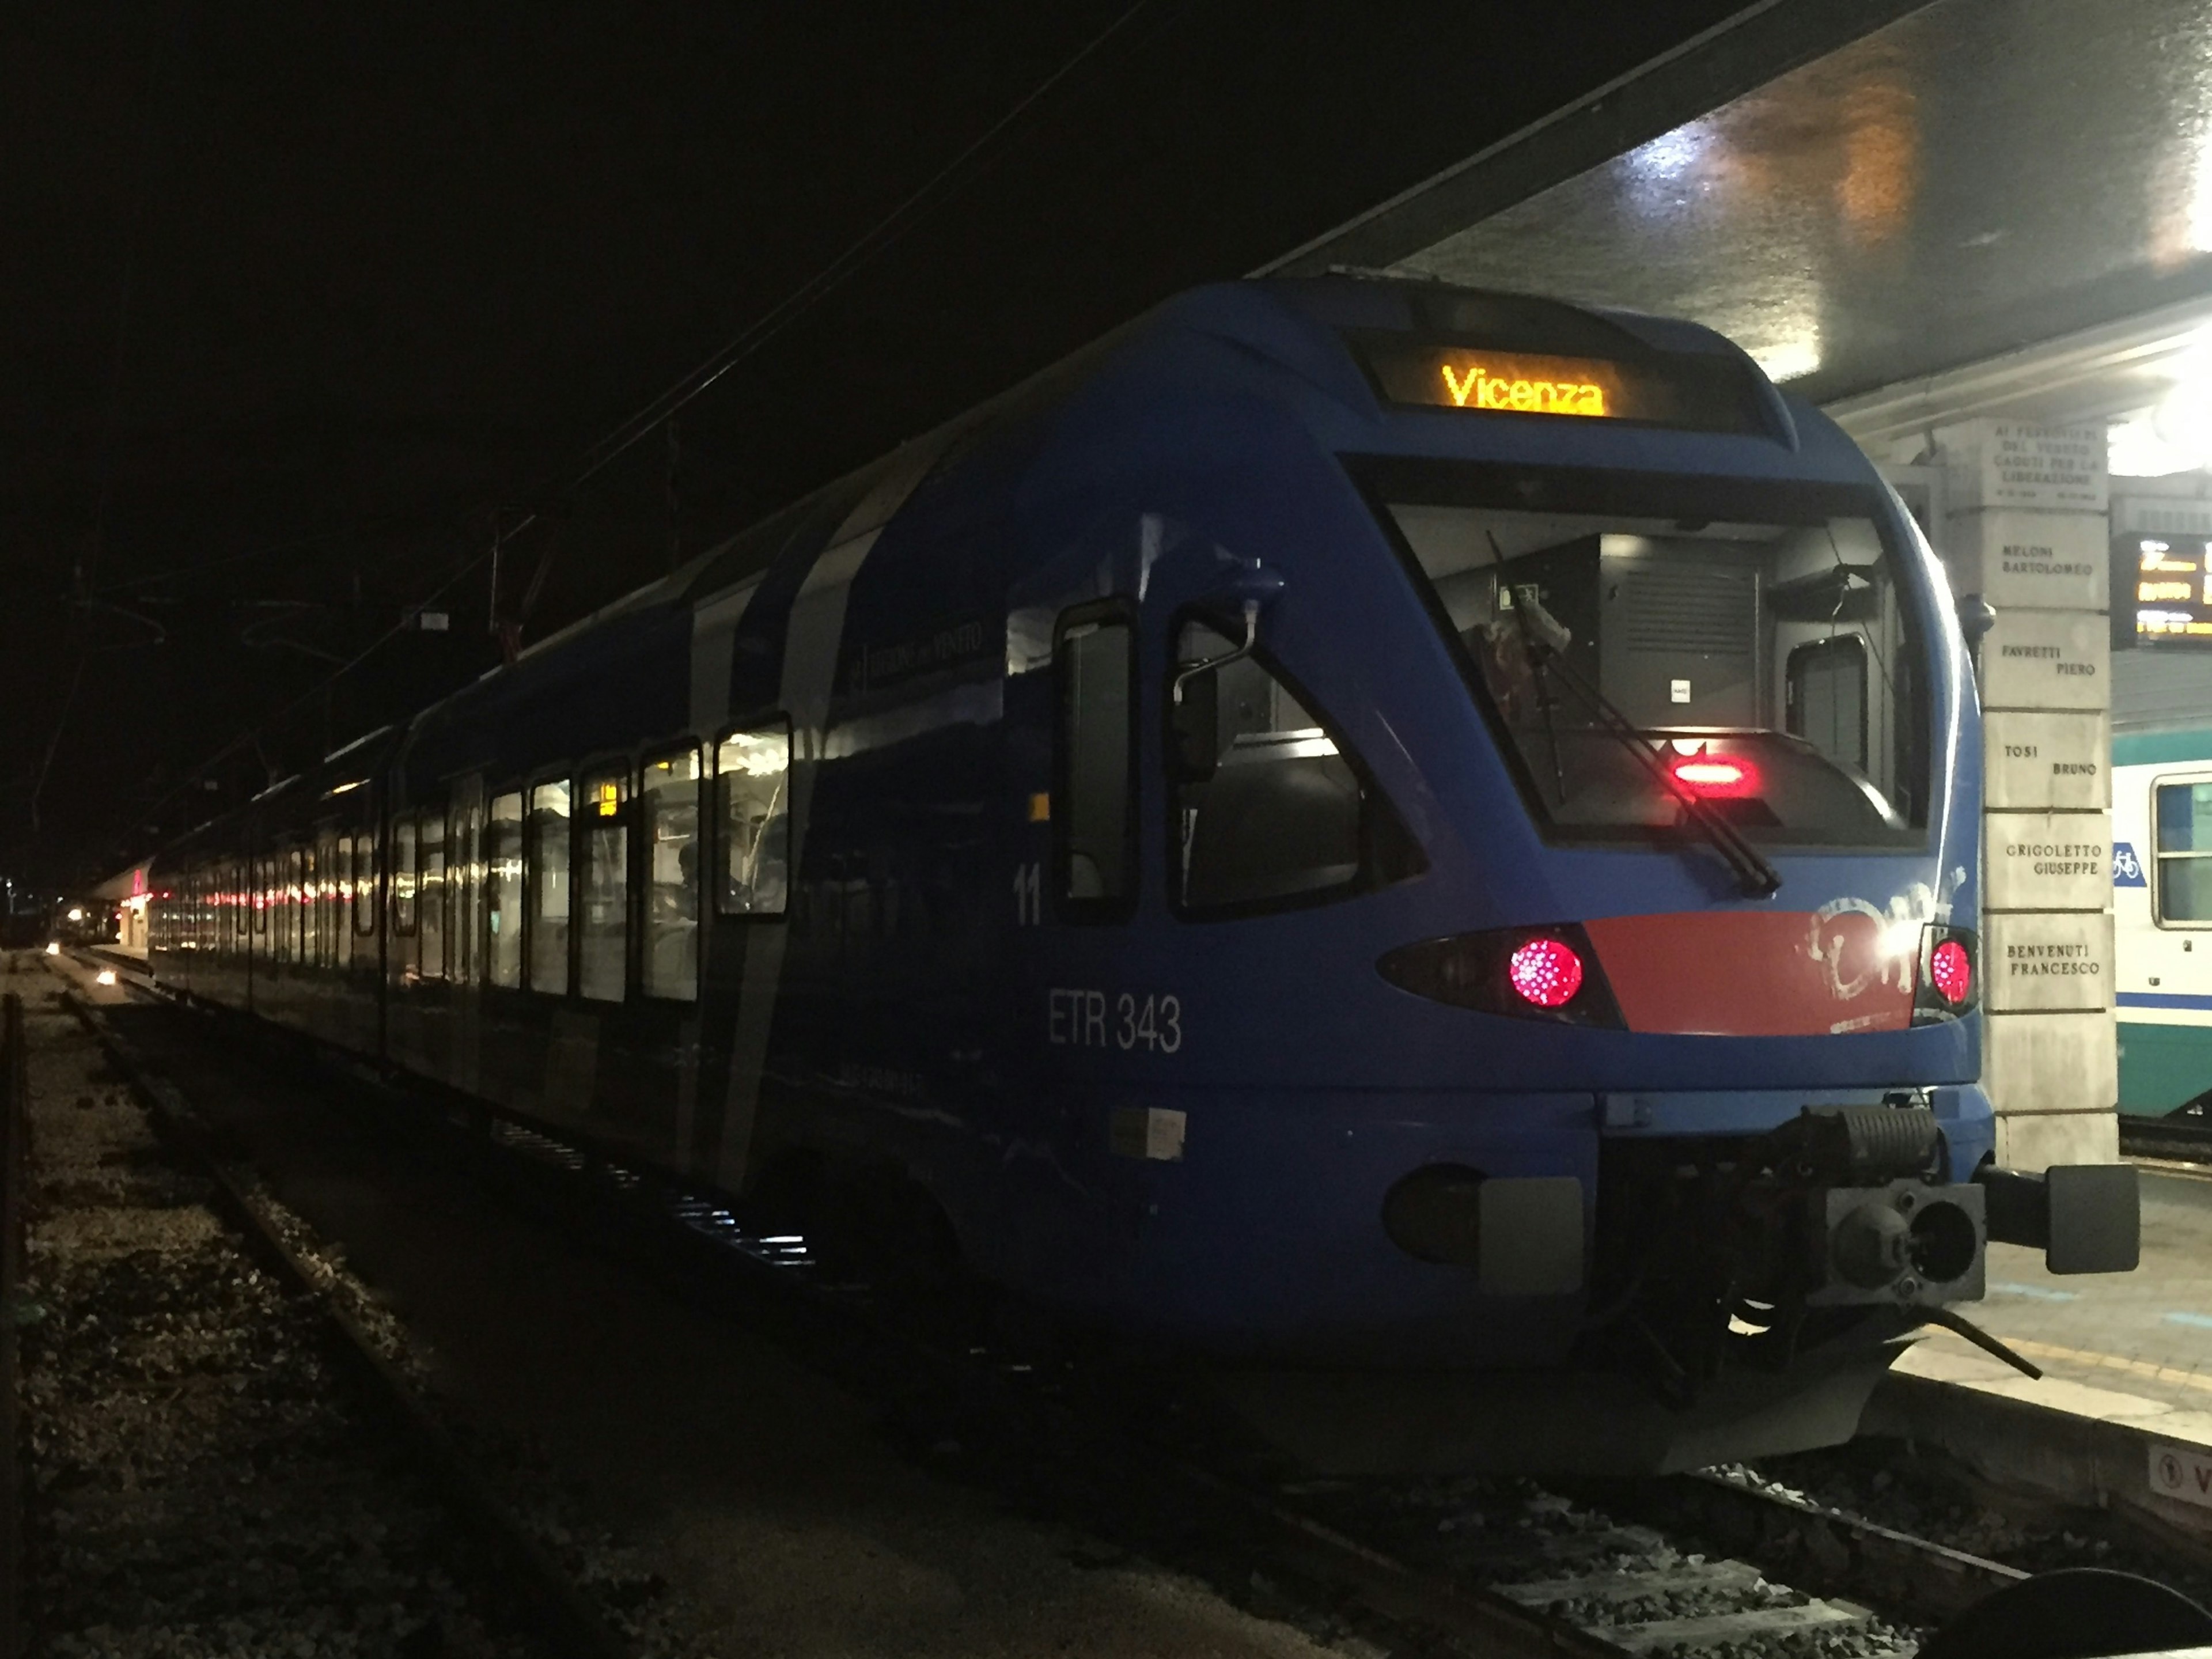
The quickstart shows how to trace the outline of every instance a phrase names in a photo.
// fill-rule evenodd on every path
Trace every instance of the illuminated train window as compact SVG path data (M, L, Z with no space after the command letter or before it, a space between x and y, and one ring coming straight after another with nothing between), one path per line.
M446 975L446 903L447 889L444 818L441 812L423 812L420 823L418 862L418 972L423 979L440 979Z
M401 936L414 934L417 925L416 888L417 842L416 821L410 817L396 819L393 824L391 871L391 903L392 932Z
M532 791L527 825L526 884L528 913L525 939L531 988L545 994L565 996L569 986L570 833L571 789L566 780L538 784Z
M494 796L486 822L484 839L483 900L486 921L486 978L489 985L518 989L523 982L523 797L519 792Z
M788 887L788 836L787 794L791 742L788 726L779 725L728 734L718 745L715 781L720 871L717 902L721 915L774 918L785 914Z
M700 872L698 864L701 780L699 750L689 747L647 760L642 770L640 823L643 848L644 878L641 989L652 996L690 1001L697 995Z
M626 994L629 845L626 777L611 773L586 779L580 792L578 842L580 861L577 881L578 989L582 997L618 1002Z
M1924 647L1869 495L1856 489L1507 466L1377 462L1365 470L1370 494L1448 635L1540 822L1556 839L1637 841L1677 827L1683 805L1607 726L1610 708L1661 749L1675 776L1752 841L1782 845L1904 848L1924 843L1929 749Z

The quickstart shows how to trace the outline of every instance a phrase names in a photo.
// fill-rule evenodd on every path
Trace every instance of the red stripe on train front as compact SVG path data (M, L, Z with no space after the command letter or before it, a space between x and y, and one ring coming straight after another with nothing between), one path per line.
M1833 1035L1906 1029L1911 1022L1917 928L1893 928L1862 909L1826 915L1804 912L1697 912L1592 919L1583 923L1628 1029L1640 1032L1746 1036Z

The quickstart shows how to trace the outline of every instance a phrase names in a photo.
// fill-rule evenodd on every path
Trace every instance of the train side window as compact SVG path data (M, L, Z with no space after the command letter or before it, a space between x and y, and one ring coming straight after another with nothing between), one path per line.
M1125 919L1133 906L1137 885L1134 689L1136 659L1134 628L1121 609L1103 616L1089 605L1062 615L1056 653L1059 706L1053 813L1055 892L1060 914L1072 921Z
M352 869L354 893L353 925L356 934L374 934L378 926L378 907L379 842L374 828L362 831L356 838Z
M250 902L251 866L245 861L232 866L232 930L236 939L250 940L252 905ZM234 950L242 951L251 948L249 945L234 945Z
M609 773L585 778L580 799L581 869L579 873L579 931L578 989L582 996L598 1000L621 1001L626 992L628 890L628 842L627 779L622 773Z
M264 855L254 866L254 892L252 897L252 931L264 939L270 933L270 911L274 901L274 891L276 877L274 858ZM268 946L259 947L265 951Z
M314 850L314 871L312 883L313 927L313 963L320 969L334 965L336 959L332 925L339 901L339 844L334 833L326 831L319 836Z
M674 754L647 760L643 770L641 830L646 889L644 895L642 988L649 995L688 1000L697 997L699 910L698 843L701 769L698 749L688 746Z
M424 979L443 978L446 969L446 872L443 817L436 812L425 812L421 818L417 854L417 922L420 939L418 973Z
M413 817L395 819L392 834L391 886L392 928L395 935L413 935L417 930L417 831Z
M484 835L483 902L487 921L486 979L494 986L517 989L522 984L522 873L523 798L518 791L492 798Z
M2159 783L2154 788L2156 920L2162 925L2212 925L2212 780L2188 780Z
M1168 714L1168 757L1172 786L1170 870L1177 907L1191 912L1240 912L1344 895L1409 872L1419 861L1389 806L1370 790L1316 714L1257 657L1243 656L1191 674L1189 669L1233 653L1232 642L1203 624L1190 622L1179 631L1176 670L1163 696Z
M786 913L789 878L787 793L791 739L787 723L731 733L720 740L717 751L716 783L721 854L717 905L721 915L779 917Z
M526 933L531 988L550 994L565 995L568 990L569 963L571 785L565 780L538 784L532 790L525 879L530 910Z
M459 982L480 982L484 974L485 942L483 921L483 882L481 796L472 779L465 788L456 788L451 805L448 837L448 879L452 917L451 976Z
M280 922L283 933L282 960L295 964L302 960L302 933L307 875L307 855L300 847L289 848L286 856L287 884L284 896L284 908Z
M354 837L342 835L337 841L331 888L332 897L330 918L330 960L333 966L345 967L350 963L356 898L356 851Z

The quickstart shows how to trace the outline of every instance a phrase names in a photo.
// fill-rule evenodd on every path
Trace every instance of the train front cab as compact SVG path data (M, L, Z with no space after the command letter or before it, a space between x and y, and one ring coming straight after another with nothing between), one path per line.
M1994 1170L1990 1105L1978 1087L1978 729L1969 664L1939 567L1867 462L1816 412L1757 401L1727 419L1628 422L1394 407L1379 352L1367 357L1369 420L1233 411L1242 442L1203 497L1164 489L1064 558L1120 591L1057 610L1052 638L1054 772L1017 775L1015 797L1051 805L1024 842L1052 911L1020 979L1043 986L1043 1068L1081 1125L1054 1179L1102 1197L1076 1275L1115 1315L1244 1356L1231 1388L1271 1433L1324 1465L1674 1467L1844 1438L1901 1334L1979 1293L1988 1237L2048 1245L2054 1267L2132 1267L2135 1203L2103 1170L2017 1177ZM1468 349L1415 341L1454 392L1477 370ZM1679 330L1670 343L1753 374L1733 349ZM1614 355L1662 367L1668 351L1613 334Z

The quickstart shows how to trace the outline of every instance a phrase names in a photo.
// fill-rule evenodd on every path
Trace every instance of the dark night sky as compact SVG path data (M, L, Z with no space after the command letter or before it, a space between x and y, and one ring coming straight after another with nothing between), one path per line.
M592 442L821 268L1127 9L1127 0L1036 6L236 5L84 3L11 9L0 30L0 872L52 880L104 873L171 831L495 659L483 570L453 590L453 634L405 636L296 716L268 720L489 544L492 512L535 506ZM684 415L677 451L655 434L514 546L512 592L551 556L526 636L542 635L779 503L1005 386L1180 287L1244 272L1724 16L1735 3L1379 5L1346 0L1154 0L1029 115L961 192ZM192 769L257 721L268 727L200 786Z

